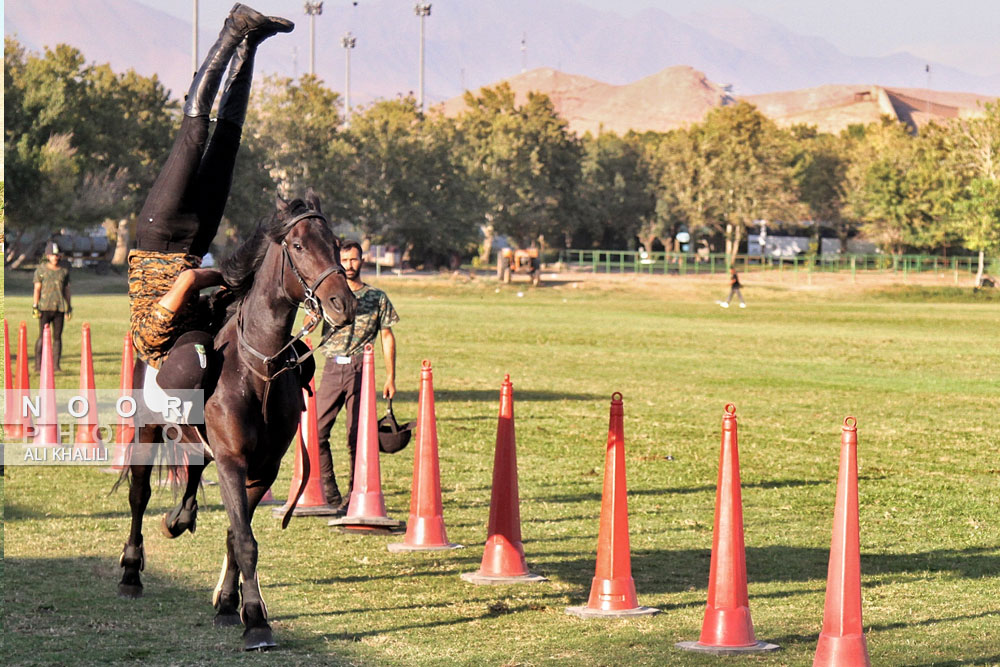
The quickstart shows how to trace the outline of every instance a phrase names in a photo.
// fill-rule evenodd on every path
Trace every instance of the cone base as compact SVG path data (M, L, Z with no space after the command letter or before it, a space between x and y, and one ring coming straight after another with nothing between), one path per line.
M333 525L332 528L342 533L350 533L374 535L399 535L405 533L405 525L395 526L351 525Z
M737 655L741 654L774 651L780 648L778 645L758 640L755 644L747 646L715 646L702 644L700 641L687 641L676 643L674 647L694 652L707 653L718 655Z
M606 618L654 615L659 613L661 609L641 606L629 609L619 610L607 610L593 609L585 606L565 607L565 613L583 618L592 618L601 617Z
M330 520L327 525L344 528L357 527L369 527L396 528L406 525L401 521L392 519L384 516L380 517L376 516L368 517L346 517Z
M521 575L504 576L484 575L477 571L473 573L463 573L460 575L462 579L468 582L479 585L501 585L527 583L535 583L549 580L544 576L532 573Z
M870 667L871 664L867 649L866 636L855 634L840 636L841 637L820 633L817 648L812 667L819 667L843 665L855 665L861 667Z
M284 506L284 502L276 499L263 499L258 502L258 506L263 506L267 505L269 506L273 506L277 505Z
M393 553L425 551L437 551L450 550L464 548L464 545L453 543L449 543L441 545L412 545L404 542L392 543L387 545L387 550Z
M307 506L297 505L292 512L292 516L339 516L344 513L337 507L327 504ZM287 504L281 504L280 506L272 508L272 516L276 518L282 518L287 510ZM263 501L259 504L276 504L281 501Z

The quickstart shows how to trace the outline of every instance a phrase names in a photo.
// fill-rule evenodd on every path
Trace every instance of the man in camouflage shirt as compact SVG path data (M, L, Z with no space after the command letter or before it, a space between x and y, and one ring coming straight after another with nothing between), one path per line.
M358 430L358 403L361 388L363 351L366 344L373 343L381 330L381 343L386 372L383 396L390 399L396 394L395 374L396 342L391 328L400 318L384 292L361 281L362 254L360 245L353 241L343 244L340 255L347 281L358 301L354 324L338 328L322 349L327 359L317 394L319 457L324 492L328 504L344 509L349 499L354 475ZM329 439L332 428L342 408L346 409L347 442L350 464L349 486L346 495L342 496L335 478Z
M50 326L52 347L53 367L55 371L61 371L60 363L61 357L61 338L65 319L71 318L72 312L70 289L70 278L68 269L60 264L62 254L56 242L49 242L46 248L47 262L38 266L34 274L33 304L32 313L34 317L39 319L39 336L35 346L34 364L36 372L40 371L44 329L46 325Z

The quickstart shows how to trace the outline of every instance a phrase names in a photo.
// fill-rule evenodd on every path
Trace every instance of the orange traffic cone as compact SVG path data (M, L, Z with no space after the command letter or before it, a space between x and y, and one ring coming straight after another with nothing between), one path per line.
M275 498L270 487L265 494L259 502L258 505L283 505L283 503Z
M505 375L501 390L496 442L488 533L481 566L477 572L460 574L462 579L477 584L503 584L547 581L545 577L530 572L527 567L521 536L512 384L509 375Z
M606 460L595 575L587 605L580 607L567 607L565 613L585 618L648 615L659 613L659 609L638 605L635 586L631 573L625 462L622 394L616 391L612 396L606 454Z
M12 441L21 437L22 427L18 417L19 401L14 389L14 380L12 368L9 339L8 320L3 319L4 389L4 415L3 424L5 441Z
M431 362L423 359L421 373L421 383L419 393L417 427L410 509L404 542L386 545L390 552L428 551L456 549L463 545L448 542L443 516L435 409Z
M29 359L27 351L27 330L26 323L22 321L19 325L17 362L18 380L18 400L30 395L30 388ZM21 419L21 439L31 439L35 433L30 411L18 406L18 414Z
M871 666L862 624L862 607L860 561L860 545L856 418L848 416L843 422L839 474L830 554L823 626L813 663L814 667Z
M55 393L54 367L52 352L52 337L50 325L46 324L43 328L42 356L39 383L39 402L40 406L37 426L33 444L40 446L56 446L61 445Z
M374 354L372 344L366 344L363 353L362 381L359 401L357 455L348 512L345 517L329 521L327 525L336 526L343 530L358 532L395 532L403 523L387 516L381 484L374 374Z
M722 425L722 440L719 463L713 539L708 590L708 600L700 638L697 642L680 642L675 645L682 649L723 655L776 650L778 645L756 640L749 610L739 464L737 423L734 404L726 404Z
M317 409L315 395L315 379L310 379L309 393L303 389L303 397L307 408L302 414L298 430L300 446L295 449L293 472L288 498L288 502L272 509L272 515L276 517L284 517L288 507L295 497L302 483L304 471L302 450L305 449L308 460L308 475L304 489L292 512L292 516L330 516L338 514L338 508L327 503L323 491L319 459ZM260 504L278 504L269 490ZM265 503L270 495L270 502Z
M118 472L129 465L131 445L135 435L134 421L132 417L120 416L116 437L116 445L111 467L109 471ZM120 376L120 397L131 397L133 390L133 381L134 361L131 334L127 333L124 339ZM129 402L124 402L122 412L127 412Z
M90 326L85 322L82 326L81 349L80 384L80 396L86 400L86 412L78 418L74 449L86 451L98 442L99 438L97 414L98 410L93 367Z

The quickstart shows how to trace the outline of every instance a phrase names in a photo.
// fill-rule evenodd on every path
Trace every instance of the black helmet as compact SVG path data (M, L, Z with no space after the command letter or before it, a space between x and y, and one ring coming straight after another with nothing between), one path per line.
M411 439L412 431L416 425L415 421L408 422L402 425L398 425L392 409L392 400L388 398L387 414L378 421L378 438L380 451L387 453L395 453L405 448Z

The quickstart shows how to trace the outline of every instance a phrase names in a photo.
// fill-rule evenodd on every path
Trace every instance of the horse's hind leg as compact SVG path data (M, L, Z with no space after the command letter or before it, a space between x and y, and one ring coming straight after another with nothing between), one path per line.
M184 494L179 504L165 514L161 521L161 532L168 538L172 539L178 537L186 530L195 533L198 508L197 499L197 492L205 465L199 464L187 466L187 481Z
M246 490L247 471L245 462L229 458L225 459L219 458L217 462L220 488L229 517L232 534L232 550L240 572L240 582L243 601L241 611L241 617L244 624L244 650L267 649L276 645L267 619L266 606L262 598L257 575L258 547L250 526L251 513Z
M129 494L129 500L132 516L130 533L119 562L124 571L118 587L119 597L137 598L142 596L143 587L139 572L144 569L144 552L142 530L142 519L151 494L150 481L152 465L131 465L130 470L131 478Z
M227 532L226 551L219 580L213 593L212 603L217 612L214 621L215 627L221 627L241 625L240 612L239 568L235 554L233 532L231 528Z

